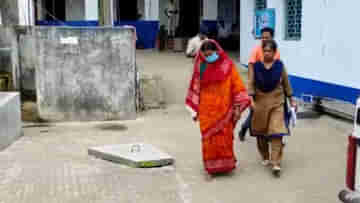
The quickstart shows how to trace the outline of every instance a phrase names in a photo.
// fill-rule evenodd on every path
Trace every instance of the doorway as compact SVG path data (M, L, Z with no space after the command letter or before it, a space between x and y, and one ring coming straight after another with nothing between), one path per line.
M123 21L134 21L138 19L138 1L136 0L118 0L116 6L116 10L120 12L116 12L117 14L117 19Z
M66 19L66 5L65 1L51 0L43 0L42 3L42 4L45 9L45 20L50 21L54 21L52 20L58 21L56 20L65 21Z
M200 26L201 5L201 1L200 0L194 1L184 0L180 0L180 19L178 31L178 35L182 37L192 37L198 34Z

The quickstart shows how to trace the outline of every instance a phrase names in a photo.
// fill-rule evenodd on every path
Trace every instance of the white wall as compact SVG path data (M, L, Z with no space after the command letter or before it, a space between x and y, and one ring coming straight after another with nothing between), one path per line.
M154 21L154 20L158 21L159 19L159 0L144 0L145 6L145 20Z
M247 64L248 59L250 55L251 50L258 42L254 40L253 33L254 26L253 19L255 13L254 10L254 0L241 0L240 3L240 62L244 64Z
M20 25L34 25L35 23L35 8L32 0L18 0L19 24Z
M85 20L97 20L99 19L98 8L98 1L96 0L85 0Z
M203 20L217 20L218 14L218 0L204 0L203 4L204 6L203 10L204 12Z
M355 60L356 55L360 42L356 39L355 34L360 30L354 23L354 15L357 11L360 5L360 1L355 0L344 2L339 0L309 1L303 0L302 39L299 41L285 41L285 0L268 0L268 8L276 8L276 28L275 39L278 43L282 60L284 61L290 74L311 79L353 87L360 88L360 79L359 81L360 70ZM241 23L240 58L241 63L247 64L251 49L255 46L256 42L252 34L254 11L254 0L242 0L241 3L240 19Z

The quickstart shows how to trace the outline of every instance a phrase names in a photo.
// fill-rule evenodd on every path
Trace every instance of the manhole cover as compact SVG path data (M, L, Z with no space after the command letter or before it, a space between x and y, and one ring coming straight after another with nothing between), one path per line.
M164 152L149 144L136 143L134 144L130 144L110 145L98 147L88 148L88 154L95 157L114 162L132 167L141 168L148 168L165 166L173 164L175 160L171 156Z

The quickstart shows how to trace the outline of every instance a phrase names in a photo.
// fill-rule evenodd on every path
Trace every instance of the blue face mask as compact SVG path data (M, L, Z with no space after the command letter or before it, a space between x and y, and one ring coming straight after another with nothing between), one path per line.
M219 57L219 55L215 52L211 55L206 57L206 61L209 63L213 63L217 61Z

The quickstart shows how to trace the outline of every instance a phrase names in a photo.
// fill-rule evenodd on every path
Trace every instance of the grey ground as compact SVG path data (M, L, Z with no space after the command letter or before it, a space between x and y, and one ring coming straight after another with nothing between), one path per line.
M268 169L260 165L254 138L248 138L244 144L235 139L235 148L238 160L238 168L230 175L217 177L210 179L203 171L199 128L191 120L183 105L184 97L191 71L191 60L185 59L181 54L138 51L137 60L144 72L161 74L166 88L165 97L169 104L166 109L152 110L141 114L137 120L121 122L62 123L39 127L27 126L24 130L25 136L10 147L0 153L0 203L43 203L57 202L62 203L75 202L79 203L118 202L140 202L159 203L163 202L186 203L260 202L275 203L321 203L338 202L337 193L344 188L347 135L351 130L351 124L325 115L315 119L300 120L287 144L283 165L283 173L280 179L273 178ZM88 147L111 144L123 144L141 142L151 144L172 155L176 160L176 164L170 167L150 169L134 169L94 158L87 155Z

